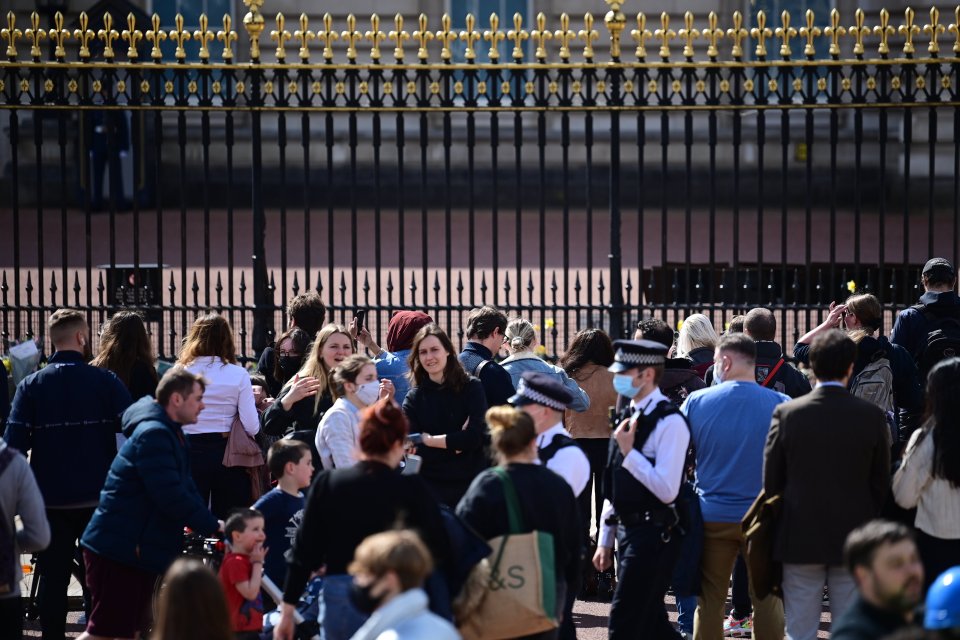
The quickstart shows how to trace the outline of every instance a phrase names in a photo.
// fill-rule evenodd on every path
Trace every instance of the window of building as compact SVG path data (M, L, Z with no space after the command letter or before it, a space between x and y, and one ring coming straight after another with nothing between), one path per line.
M499 27L505 34L513 28L513 14L520 13L523 17L523 28L529 31L533 28L530 0L449 0L449 12L452 23L452 28L459 32L465 28L465 18L468 13L476 17L476 30L481 33L490 28L490 14L495 13L501 18ZM474 46L477 62L487 62L490 44L481 38ZM505 39L498 47L501 63L508 63L512 61L513 44ZM465 62L466 43L459 40L451 47L455 62ZM525 60L528 60L532 50L528 39L525 43Z
M232 14L232 0L152 0L152 13L156 13L161 18L161 28L168 32L175 28L175 16L180 13L184 19L184 29L192 33L199 28L199 18L201 14L206 14L208 18L208 29L214 33L222 29L223 19L224 14ZM199 61L199 44L192 39L185 44L187 56L186 61L191 62ZM173 60L176 44L167 39L161 44L164 54L164 60ZM222 45L215 40L207 45L214 51L219 52Z

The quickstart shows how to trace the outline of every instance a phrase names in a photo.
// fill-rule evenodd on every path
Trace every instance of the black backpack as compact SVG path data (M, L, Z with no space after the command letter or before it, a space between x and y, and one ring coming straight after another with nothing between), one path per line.
M912 307L922 313L932 328L927 335L926 346L921 349L916 358L921 380L925 380L932 367L940 361L953 357L960 356L960 308L954 308L942 313L925 305L919 304Z
M16 538L15 523L12 514L6 514L0 506L0 596L12 593L16 585L16 564L19 560L16 553L15 544ZM18 452L10 447L6 447L0 453L0 477L1 477ZM14 525L12 531L7 528L10 524Z

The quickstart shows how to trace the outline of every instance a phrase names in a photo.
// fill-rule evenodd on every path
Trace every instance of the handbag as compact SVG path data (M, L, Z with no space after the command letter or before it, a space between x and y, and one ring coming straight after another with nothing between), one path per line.
M464 640L501 640L534 634L557 628L557 599L553 535L547 532L537 531L522 533L524 529L519 502L513 482L501 466L492 470L502 483L507 505L509 532L489 541L493 551L487 559L490 569L489 578L486 583L486 592L474 615L464 622L459 629Z
M232 422L222 462L225 467L259 467L265 464L261 448L254 438L244 430L238 413Z
M756 596L760 599L773 595L782 598L782 564L774 560L773 555L777 526L782 508L782 496L776 495L768 497L762 489L759 495L744 516L741 524L746 549L745 560L749 579Z

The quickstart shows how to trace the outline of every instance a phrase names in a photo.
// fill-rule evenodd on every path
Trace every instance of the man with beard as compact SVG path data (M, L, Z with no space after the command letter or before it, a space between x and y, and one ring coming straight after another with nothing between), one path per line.
M838 620L831 637L835 640L868 640L885 637L897 630L912 624L914 610L923 598L923 568L911 531L903 524L880 520L874 520L852 531L847 538L844 550L845 563L854 578L859 595L855 602Z
M64 638L67 607L67 590L79 538L97 507L101 490L117 450L117 435L120 431L120 417L131 403L131 396L122 382L110 371L89 365L90 346L89 329L84 314L77 310L61 309L51 315L48 322L49 337L56 351L50 358L46 367L22 380L17 387L3 440L26 455L30 451L30 463L44 500L52 537L48 548L39 554L37 570L43 574L39 593L42 636L45 640Z

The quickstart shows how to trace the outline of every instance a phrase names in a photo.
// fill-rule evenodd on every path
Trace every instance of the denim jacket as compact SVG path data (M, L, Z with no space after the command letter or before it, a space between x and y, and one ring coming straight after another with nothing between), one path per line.
M551 375L564 385L574 398L569 406L572 410L580 412L587 410L590 405L590 399L584 390L561 368L545 361L532 352L525 351L514 354L500 363L502 367L510 374L514 387L518 386L522 374L528 371L543 372Z

